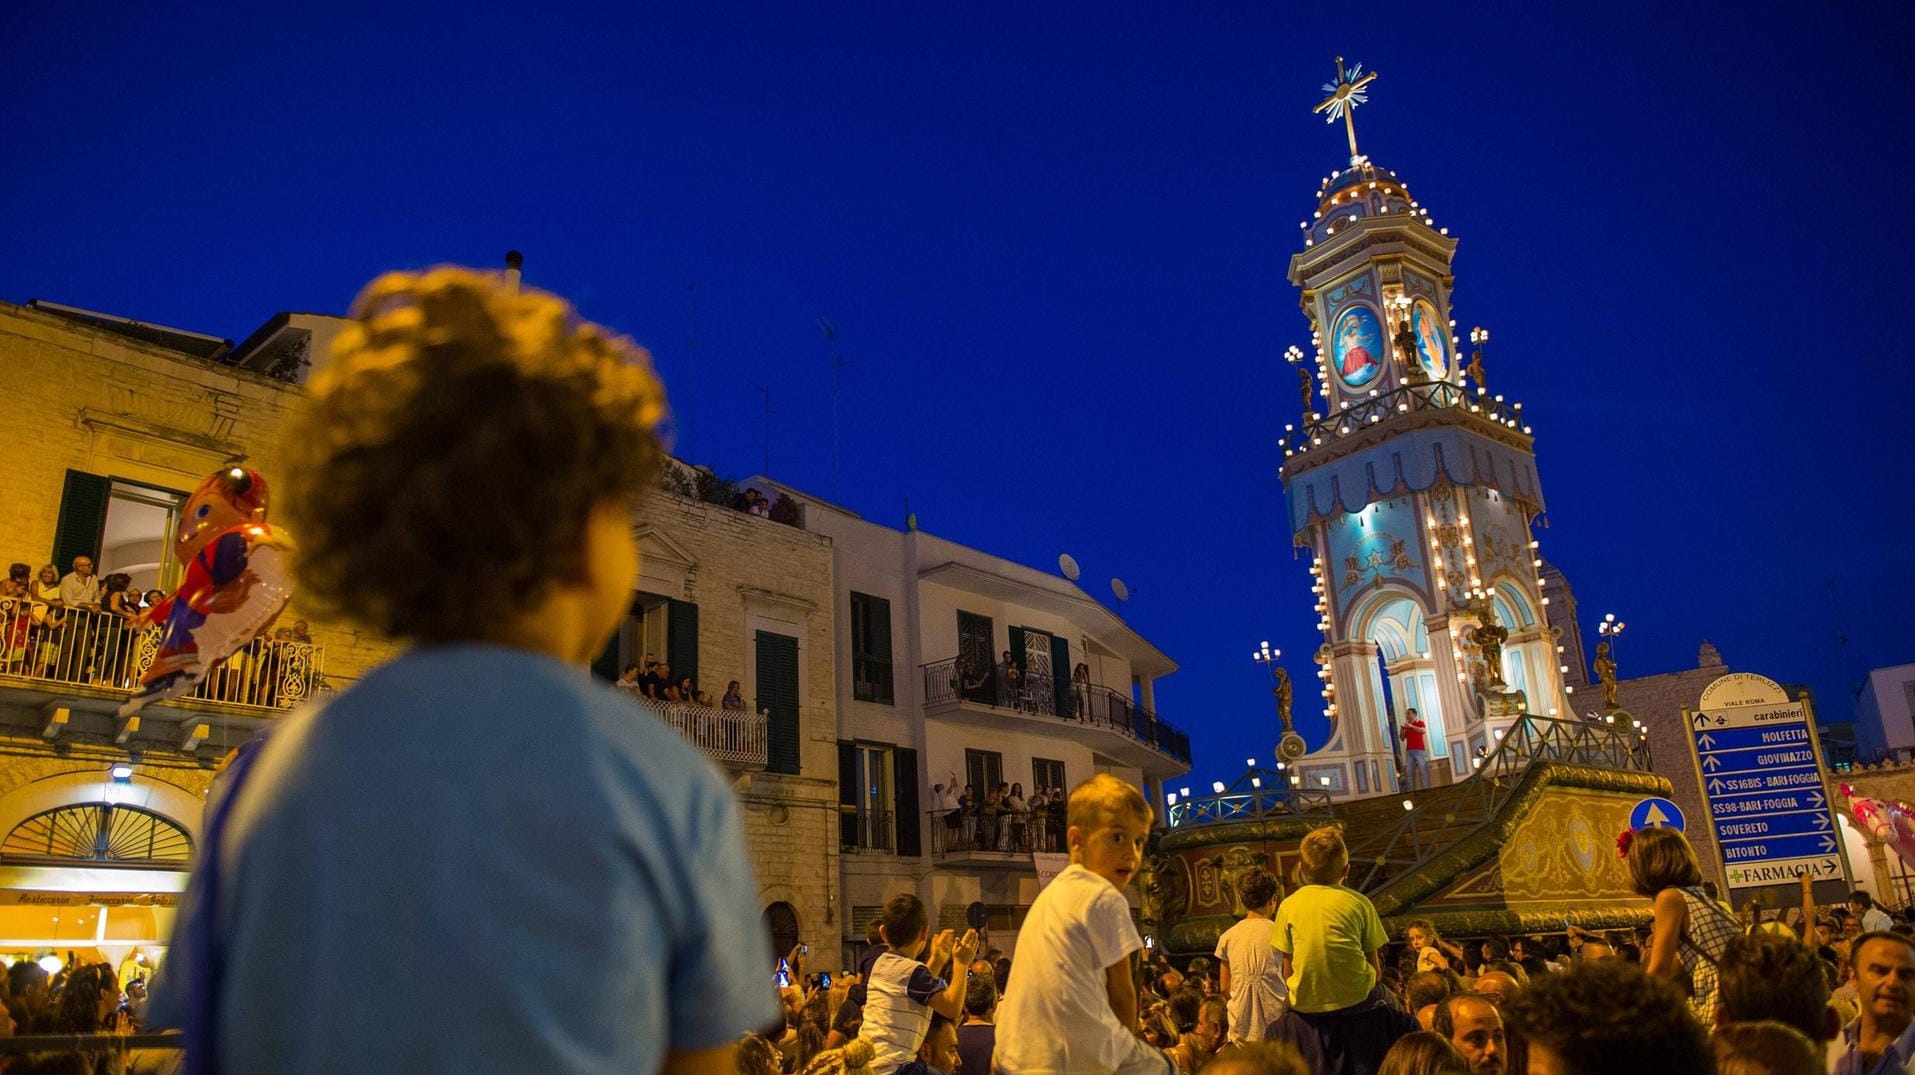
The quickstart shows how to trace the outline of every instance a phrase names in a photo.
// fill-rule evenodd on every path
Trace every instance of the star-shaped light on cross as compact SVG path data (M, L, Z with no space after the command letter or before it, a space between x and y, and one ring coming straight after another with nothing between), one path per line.
M1330 95L1315 108L1314 112L1325 115L1326 123L1334 123L1339 117L1345 121L1351 153L1351 162L1354 166L1362 161L1354 131L1353 114L1356 106L1367 103L1367 85L1377 78L1377 72L1363 73L1362 64L1358 63L1346 70L1341 56L1336 59L1337 81L1322 85L1322 90Z

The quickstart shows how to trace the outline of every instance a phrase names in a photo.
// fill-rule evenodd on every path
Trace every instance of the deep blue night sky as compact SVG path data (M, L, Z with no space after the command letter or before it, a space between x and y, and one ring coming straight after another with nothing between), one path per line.
M1526 402L1550 509L1541 552L1567 570L1589 625L1606 610L1624 616L1623 675L1690 667L1705 635L1734 667L1816 687L1824 719L1845 719L1867 668L1915 660L1910 342L1915 9L1900 3L1799 6L1486 6L1163 4L740 6L703 3L567 13L519 3L482 16L470 5L301 6L9 5L1 15L2 300L49 299L239 340L279 309L338 312L376 271L450 261L495 266L508 246L527 252L526 277L650 346L677 400L680 454L738 476L762 469L762 386L771 390L771 470L802 489L832 494L830 356L816 319L835 321L844 357L843 502L873 519L901 525L906 497L927 530L1045 569L1071 551L1097 597L1120 575L1137 594L1122 612L1184 667L1159 685L1160 712L1192 732L1197 780L1229 777L1274 739L1266 679L1247 653L1268 637L1306 683L1315 642L1307 570L1284 533L1275 436L1295 414L1294 378L1280 354L1309 331L1285 272L1320 179L1348 156L1342 130L1310 114L1338 53L1382 72L1357 120L1360 143L1458 237L1456 318L1494 332L1485 362L1496 390Z

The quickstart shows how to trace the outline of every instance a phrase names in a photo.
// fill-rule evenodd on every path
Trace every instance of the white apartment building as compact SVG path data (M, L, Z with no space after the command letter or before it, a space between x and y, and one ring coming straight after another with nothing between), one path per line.
M974 786L979 801L994 783L1019 784L1027 799L1038 787L1070 787L1097 772L1110 772L1142 787L1152 803L1163 803L1163 784L1189 771L1188 737L1155 715L1154 682L1178 667L1171 659L1075 583L921 531L887 527L762 476L744 483L774 498L787 495L801 507L804 529L830 538L833 550L838 728L843 938L847 965L863 946L865 926L887 898L903 890L919 894L939 927L962 927L968 907L981 902L989 915L988 943L1008 953L1039 886L1033 851L1064 850L1060 807L1054 819L1039 811L977 831L932 812L933 786L953 781Z

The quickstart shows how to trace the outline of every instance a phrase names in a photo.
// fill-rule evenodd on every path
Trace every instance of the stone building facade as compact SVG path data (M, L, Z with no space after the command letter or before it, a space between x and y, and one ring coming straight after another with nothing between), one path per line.
M68 308L0 304L0 365L9 371L10 411L32 421L9 423L0 483L0 561L68 567L75 551L94 556L103 572L124 565L149 571L154 587L171 588L166 562L175 518L166 512L211 471L240 460L272 480L278 470L280 430L340 318L279 314L241 344ZM800 529L660 491L633 519L643 561L632 616L607 659L657 652L699 672L714 701L737 678L746 698L775 711L772 740L723 759L740 799L768 921L821 938L837 928L837 797L831 542ZM55 946L80 918L131 931L125 939L154 949L165 940L216 759L275 718L280 710L183 699L150 708L131 726L112 715L126 691L89 682L52 682L0 667L0 840L49 827L58 810L82 821L135 818L165 836L174 850L147 869L115 871L140 893L78 891L71 877L85 866L39 855L27 866L15 846L0 846L0 952L32 954ZM280 622L308 619L327 685L339 690L396 652L393 643L375 633L309 616L296 598ZM676 711L664 715L682 731L699 716Z

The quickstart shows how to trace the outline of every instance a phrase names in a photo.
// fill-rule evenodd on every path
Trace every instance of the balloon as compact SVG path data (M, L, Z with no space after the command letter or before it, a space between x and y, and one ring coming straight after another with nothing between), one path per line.
M1848 785L1841 785L1840 790L1850 801L1850 811L1861 828L1892 849L1909 865L1915 866L1915 807L1901 801L1854 797L1852 790Z
M264 478L252 469L235 466L210 475L188 496L174 550L186 570L179 588L141 616L135 626L164 625L158 653L143 677L140 689L119 708L120 717L132 715L148 704L190 692L227 658L265 633L290 600L292 589L289 566L290 541L266 523L268 491Z

